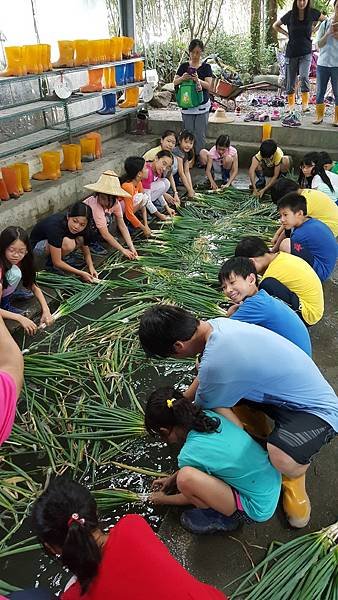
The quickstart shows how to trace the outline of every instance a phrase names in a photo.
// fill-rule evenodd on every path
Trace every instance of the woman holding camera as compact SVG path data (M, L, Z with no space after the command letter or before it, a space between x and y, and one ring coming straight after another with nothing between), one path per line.
M174 85L177 89L182 82L189 80L194 81L198 91L202 90L203 94L203 98L202 102L199 106L192 108L182 109L183 129L188 130L194 134L195 138L195 150L197 159L198 159L200 151L205 145L206 132L207 128L210 106L209 90L212 82L212 71L210 65L202 62L202 55L204 48L203 41L194 38L190 43L189 48L189 62L184 62L179 66L174 79Z

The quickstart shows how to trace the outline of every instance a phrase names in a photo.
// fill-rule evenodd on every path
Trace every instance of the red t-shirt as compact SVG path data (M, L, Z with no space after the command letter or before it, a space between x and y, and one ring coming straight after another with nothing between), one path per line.
M111 530L107 541L104 547L98 574L91 584L87 593L81 596L80 587L77 582L61 595L61 600L225 600L225 596L218 590L197 580L184 569L173 557L143 518L137 515L126 515Z

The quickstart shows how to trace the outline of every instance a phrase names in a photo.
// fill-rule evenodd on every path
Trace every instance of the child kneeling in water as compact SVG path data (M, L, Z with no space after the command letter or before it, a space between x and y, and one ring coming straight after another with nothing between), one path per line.
M164 387L156 390L149 397L145 411L145 427L150 434L159 434L167 443L183 445L178 457L179 470L168 478L156 480L153 485L159 487L161 491L154 491L149 499L156 504L179 505L193 504L197 508L186 510L181 516L181 524L185 529L198 534L235 530L244 522L261 522L270 519L274 514L279 498L281 487L281 475L271 464L267 453L252 437L232 421L212 411L204 410L184 397L181 392L172 387ZM170 494L171 488L177 488L178 493Z
M52 482L35 503L32 514L33 528L40 541L48 552L54 555L60 555L62 562L75 576L68 585L66 591L60 595L61 600L149 600L153 599L170 600L177 597L181 600L227 600L223 594L211 586L201 583L186 571L172 556L142 517L134 514L127 514L105 534L100 524L95 500L88 489L76 482L59 476Z

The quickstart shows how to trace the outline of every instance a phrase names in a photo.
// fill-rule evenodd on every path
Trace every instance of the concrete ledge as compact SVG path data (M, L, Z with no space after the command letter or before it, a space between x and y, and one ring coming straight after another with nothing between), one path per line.
M328 121L319 126L311 125L313 115L305 115L303 119L303 126L296 128L287 128L282 126L280 122L271 122L272 128L272 136L281 147L286 154L292 154L296 165L307 151L314 150L320 151L324 150L328 151L334 160L338 160L338 132ZM262 132L262 124L255 122L244 123L240 118L234 116L234 122L225 124L219 123L208 123L207 137L214 141L221 133L227 133L234 145L244 149L246 144L252 144L256 147L260 144ZM155 135L160 136L166 128L171 128L178 132L182 129L182 123L180 111L164 109L150 110L150 131Z
M126 157L132 155L141 155L154 145L154 138L149 136L141 137L126 134L122 131L123 136L108 141L103 144L103 158L90 163L83 163L83 170L75 173L63 172L62 178L56 181L32 181L33 192L26 193L18 199L13 199L2 203L0 207L0 230L15 224L27 229L31 228L38 220L50 214L63 210L71 204L82 199L88 195L88 190L84 190L83 186L98 179L101 173L107 169L115 170L119 175L123 170L123 164Z

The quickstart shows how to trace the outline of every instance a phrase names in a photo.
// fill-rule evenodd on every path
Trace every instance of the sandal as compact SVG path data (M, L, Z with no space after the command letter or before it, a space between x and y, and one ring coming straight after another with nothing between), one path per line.
M261 112L263 113L259 114L258 119L255 120L258 120L260 122L264 122L269 121L270 118L268 113L266 112Z

